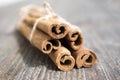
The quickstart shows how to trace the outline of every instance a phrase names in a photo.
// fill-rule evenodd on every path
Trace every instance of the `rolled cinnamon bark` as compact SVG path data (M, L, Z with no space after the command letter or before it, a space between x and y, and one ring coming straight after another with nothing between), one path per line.
M70 30L65 38L61 39L62 44L70 50L73 51L73 50L77 50L82 46L83 42L83 37L81 33L81 32L76 29L70 29Z
M61 45L60 41L58 40L53 39L49 36L41 31L40 31L36 29L32 37L31 43L36 47L43 52L43 53L48 54L52 52L52 50L54 50L58 49ZM32 27L26 24L26 23L22 21L20 22L19 22L17 26L19 27L17 27L18 29L25 37L26 38L29 40L30 35L32 30Z
M49 55L49 56L59 69L63 71L67 71L71 70L74 66L75 65L75 61L73 57L71 55L70 51L64 47L59 47L59 49L47 55Z
M50 36L55 39L60 39L66 36L69 30L69 28L67 24L66 24L62 21L58 20L57 16L53 16L55 17L50 18L46 20L47 19L40 20L37 25L37 28L46 33ZM38 18L43 17L41 15L36 13L36 14L34 14L36 12L33 12L33 14L31 12L30 15L26 15L24 18L25 22L26 22L31 25L33 26ZM36 17L39 16L41 17ZM37 15L35 16L33 15Z
M89 67L95 64L96 60L97 60L97 56L96 56L95 52L94 52L91 50L83 46L80 48L80 49L74 52L71 52L73 57L74 57L74 58L76 62L75 61L77 68L83 67L81 66L85 67Z

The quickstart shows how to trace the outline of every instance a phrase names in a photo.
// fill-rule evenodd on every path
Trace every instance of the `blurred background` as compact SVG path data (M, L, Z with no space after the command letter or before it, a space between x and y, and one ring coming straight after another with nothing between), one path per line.
M89 26L104 27L113 26L112 23L113 25L114 23L114 27L119 26L120 26L119 21L120 23L120 1L118 0L99 0L101 1L97 0L75 0L77 1L69 0L45 0L49 2L55 11L56 12L60 15L65 18L72 23L77 25L81 25L81 27L83 26L87 26L91 27ZM15 19L14 19L13 18L13 23L15 23L14 20L17 21L16 20L16 18L19 17L17 12L19 11L20 7L30 4L35 4L40 5L42 4L44 0L28 0L30 1L26 0L0 0L0 16L5 17L7 17L9 15L10 18L10 15L12 20L12 15L14 15L16 16ZM4 30L2 29L0 29L0 32ZM4 22L2 23L4 27ZM2 16L2 15L6 15L7 16ZM12 28L11 26L10 28ZM12 22L11 23L12 25Z

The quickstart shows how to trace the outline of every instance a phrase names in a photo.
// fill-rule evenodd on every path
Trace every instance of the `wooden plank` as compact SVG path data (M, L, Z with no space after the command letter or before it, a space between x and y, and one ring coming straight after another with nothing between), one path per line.
M74 68L73 70L66 72L61 71L57 69L57 68L54 64L50 59L49 57L43 54L37 49L32 46L27 40L16 31L15 30L16 24L19 19L18 14L16 13L20 7L27 4L32 2L36 4L40 4L43 2L41 1L35 1L37 2L31 1L26 1L22 2L6 7L0 8L0 22L1 20L0 29L0 79L7 80L7 79L12 80L31 80L29 79L38 80L120 80L120 58L119 60L120 54L119 56L120 50L120 36L119 38L120 32L120 9L119 11L120 6L120 2L118 1L113 1L109 0L105 1L91 0L93 1L86 0L82 0L74 1L66 0L64 1L51 1L53 7L54 7L55 11L62 15L65 18L71 22L75 24L80 25L80 27L84 36L86 46L94 50L97 52L98 58L97 64L90 68L84 68L78 69Z

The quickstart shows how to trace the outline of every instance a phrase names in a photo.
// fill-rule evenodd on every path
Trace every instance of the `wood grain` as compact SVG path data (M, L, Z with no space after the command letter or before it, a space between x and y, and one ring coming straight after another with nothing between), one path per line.
M41 4L43 0L39 0L35 2L31 1L25 1L4 7L0 7L0 80L120 80L120 27L120 1L118 0L105 0L107 1L99 0L77 0L79 1L68 0L62 1L64 0L55 0L50 2L54 8L56 13L57 11L61 16L65 18L72 23L78 25L82 31L84 38L85 42L84 42L87 47L93 50L97 53L98 57L98 60L96 64L90 68L85 68L77 69L75 68L70 71L66 72L61 72L63 71L58 70L54 63L51 61L49 57L43 54L37 49L35 48L15 29L17 21L19 20L19 17L17 13L18 9L23 6L28 4L29 3Z

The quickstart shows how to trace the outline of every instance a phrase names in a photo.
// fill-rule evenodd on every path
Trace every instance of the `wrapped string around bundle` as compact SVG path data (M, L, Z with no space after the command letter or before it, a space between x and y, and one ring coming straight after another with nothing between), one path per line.
M49 5L47 3L43 4L47 6L42 7L45 9L41 12L42 11L38 10L38 8L34 8L34 9L30 7L31 8L26 7L29 9L28 12L24 13L24 9L21 10L21 14L22 14L22 12L26 15L27 13L27 16L21 15L23 16L25 17L23 17L24 21L33 26L33 28L36 28L36 27L50 36L55 39L59 39L65 37L67 34L69 30L69 25L68 25L62 21L59 20L57 15L53 12L51 11ZM36 17L35 15L34 17L36 11L37 13ZM33 30L34 33L34 29ZM33 16L30 16L31 15Z

